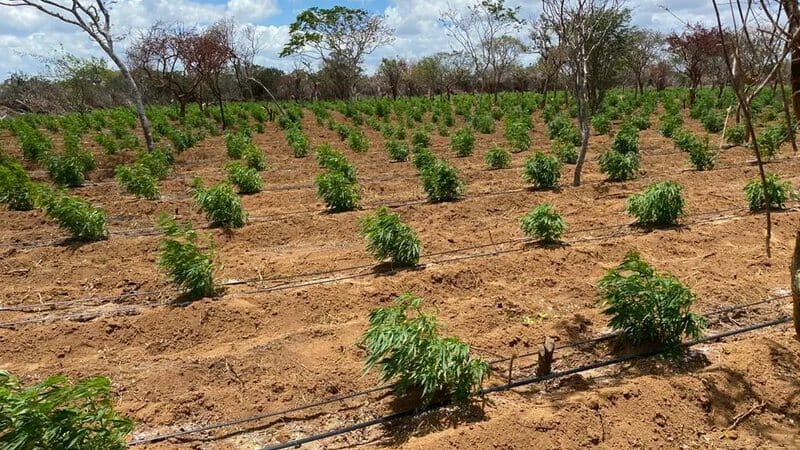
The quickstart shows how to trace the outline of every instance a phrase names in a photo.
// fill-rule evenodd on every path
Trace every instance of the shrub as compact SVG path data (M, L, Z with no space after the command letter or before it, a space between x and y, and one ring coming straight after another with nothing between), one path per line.
M244 150L242 158L246 166L260 172L266 169L267 167L266 157L264 153L258 146L251 142Z
M690 162L697 170L702 171L712 169L714 166L717 154L710 148L708 136L706 136L705 141L699 145L696 145L689 149Z
M53 149L53 144L51 139L45 136L37 129L27 124L17 126L14 130L18 139L25 159L32 160L37 160Z
M408 160L409 152L407 145L395 139L390 140L386 141L386 149L389 155L390 161L395 162L402 162Z
M460 178L458 171L444 160L436 160L422 170L422 175L423 187L428 197L431 202L438 202L453 201L459 198L463 194L464 188L464 184Z
M578 151L576 146L571 142L556 139L551 142L551 148L554 155L559 158L560 161L565 164L576 164L578 157Z
M105 153L109 155L113 155L118 153L122 150L120 144L114 136L109 135L102 133L96 133L94 137L95 141L103 148Z
M701 121L704 128L707 132L712 133L717 133L723 130L724 124L724 116L720 113L714 110L709 110L701 117Z
M310 146L308 139L301 129L298 127L291 127L286 130L286 136L287 142L292 149L294 157L301 158L307 156Z
M333 212L338 212L349 211L355 209L359 206L360 198L360 188L357 182L346 174L340 171L333 170L318 175L316 179L317 189L318 196L324 200L328 209Z
M195 146L197 142L201 140L201 137L198 133L194 132L190 129L169 129L166 135L175 150L180 153L189 149ZM226 143L227 145L227 138Z
M412 159L412 163L419 172L423 172L437 161L436 157L431 150L426 147L415 147L414 154Z
M483 380L489 373L489 365L480 359L470 357L470 347L454 337L446 338L440 336L439 325L434 315L421 309L422 299L407 293L396 298L395 305L374 310L369 314L369 330L363 335L362 342L366 349L366 371L378 365L384 382L397 378L396 389L400 396L409 393L418 394L424 404L440 400L444 397L463 402L479 389Z
M703 145L699 138L689 131L684 129L680 129L674 133L673 139L676 147L684 151L690 151Z
M25 169L18 163L9 159L5 159L0 154L0 203L5 203L9 209L17 211L27 211L34 208L34 204L33 185Z
M173 154L169 151L165 149L155 149L148 152L141 152L137 158L137 162L148 169L148 170L152 176L159 180L164 180L169 176L172 164L174 164L175 159Z
M781 126L771 126L766 129L757 137L757 141L759 148L759 152L764 159L771 160L778 154L781 145L785 138L785 128Z
M476 139L469 128L461 128L455 132L451 140L451 145L457 156L462 157L470 156L473 152Z
M159 266L167 272L172 281L185 296L192 300L216 296L216 288L213 276L214 266L213 260L214 256L213 247L203 251L198 244L198 235L189 224L178 225L175 220L163 214L159 219L159 226L164 231L165 235L160 244ZM209 248L211 243L209 239Z
M367 240L367 250L376 260L381 261L389 258L393 264L401 266L414 266L418 263L421 250L421 244L416 234L412 228L402 222L397 214L389 213L387 207L381 207L373 214L365 216L362 220L360 232Z
M319 166L332 172L339 172L348 179L351 183L357 183L356 170L354 166L350 164L344 156L339 152L333 149L329 144L325 143L317 147L316 152L316 159Z
M665 114L660 120L659 130L662 135L667 138L672 138L674 134L683 124L683 120L681 116L677 114Z
M729 143L735 145L740 145L744 143L745 139L745 131L744 126L740 124L730 125L725 131L725 140Z
M560 176L561 162L554 156L548 156L541 152L537 151L534 156L526 159L523 169L523 178L526 183L532 184L534 189L548 189L557 187Z
M510 167L511 157L510 153L506 150L494 144L490 150L487 153L485 157L485 161L487 168L494 170L495 169L504 169Z
M202 181L196 177L193 182L194 188L194 198L201 210L204 212L212 227L237 228L244 227L247 215L243 208L241 200L229 183L223 182L209 188L203 188Z
M640 165L640 157L638 153L630 153L624 154L611 149L600 155L598 162L602 173L606 174L609 181L624 181L632 179L636 177L638 173Z
M5 371L0 370L0 448L10 449L113 450L124 450L127 446L126 438L133 428L133 422L115 411L113 407L110 381L104 377L94 377L73 381L64 376L52 376L34 385L24 387L18 379Z
M790 182L786 181L781 181L777 174L771 173L766 173L766 188L769 194L770 200L770 209L782 209L790 196L792 191L792 186ZM753 179L747 183L744 189L744 193L749 205L750 211L758 211L766 209L767 204L763 185L760 179Z
M347 141L348 147L352 150L360 153L367 152L369 148L369 143L367 138L365 134L359 129L353 129L349 134Z
M651 344L672 351L677 351L684 335L694 339L701 337L706 324L705 319L689 311L695 298L691 291L670 274L657 272L635 252L630 252L618 267L610 270L598 283L598 289L602 299L603 313L611 317L609 324L613 330L620 331L622 339L634 345Z
M241 159L244 153L245 149L250 144L250 138L247 134L239 132L229 132L225 134L225 143L228 157L232 159Z
M412 136L412 145L415 147L430 147L430 139L429 134L422 130L415 130Z
M567 227L563 219L553 208L551 204L541 204L520 219L520 227L524 234L529 237L539 239L547 243L551 243L557 241L565 231Z
M472 117L471 124L473 128L482 134L490 134L494 132L495 128L494 119L491 114L487 113L478 113Z
M240 194L252 194L260 192L263 188L263 181L260 175L256 169L250 167L246 167L238 163L231 163L226 166L228 174L228 178L230 182L238 187Z
M93 167L95 161L88 151L88 158L84 155L71 155L67 154L61 155L53 153L48 153L42 156L43 163L47 170L50 177L57 185L70 187L83 186L85 179L85 174L87 167Z
M627 212L637 218L638 224L653 226L667 226L674 225L678 217L683 214L685 205L682 195L682 187L674 181L666 181L649 185L644 193L633 194L628 200L626 206Z
M529 149L531 142L529 125L523 120L517 120L506 121L504 133L509 144L513 151L518 152Z
M82 241L97 241L107 239L108 235L106 216L104 211L77 197L68 196L56 191L43 191L37 200L47 215L54 219L60 227L69 231L74 239Z
M624 124L612 141L611 145L611 149L622 154L639 153L638 129L630 124Z
M127 192L140 197L153 200L160 197L159 187L157 181L152 175L148 168L141 164L134 164L132 165L120 165L115 168L115 175L120 184L124 187Z
M649 129L651 125L650 122L649 117L643 114L632 117L630 122L632 126L638 130L642 130Z
M601 135L608 134L611 129L611 122L607 115L599 114L592 117L591 122L592 127L596 134Z

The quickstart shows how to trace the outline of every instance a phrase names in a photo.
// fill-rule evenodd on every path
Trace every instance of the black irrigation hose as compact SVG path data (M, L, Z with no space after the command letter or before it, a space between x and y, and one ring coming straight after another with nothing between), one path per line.
M422 409L413 409L400 412L341 428L274 445L264 447L259 450L279 450L297 447L307 443L313 442L381 424L389 423L401 418L415 417L448 406L447 404L440 404L426 407ZM572 375L600 368L655 356L663 352L656 350L599 361L594 363L566 370L554 372L543 376L525 378L502 385L482 389L477 395L481 396L493 393L506 391L523 386ZM756 330L786 323L792 320L791 317L786 316L781 318L702 338L682 344L683 347L688 348L701 343L712 341Z
M322 400L277 411L247 417L171 433L133 440L127 445L131 446L162 441L169 439L233 426L301 411L342 401L378 392L389 390L395 387L395 383L391 383L364 390L327 398ZM554 350L559 350L593 344L615 338L619 333L609 333L595 337L556 346ZM487 362L490 366L538 354L538 349L537 351L510 357L501 357ZM751 306L789 297L785 295L770 298L731 309L744 309ZM726 309L707 312L704 317L715 314ZM714 335L718 338L726 333Z

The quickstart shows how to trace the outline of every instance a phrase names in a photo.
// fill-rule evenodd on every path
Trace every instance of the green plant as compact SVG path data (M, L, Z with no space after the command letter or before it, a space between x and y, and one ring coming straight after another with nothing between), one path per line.
M247 167L251 168L257 171L264 171L267 167L266 157L263 151L258 146L251 142L243 151L242 158Z
M395 139L391 139L386 141L386 149L389 155L390 161L395 162L402 162L408 160L409 152L407 145Z
M301 158L307 156L308 152L310 148L310 144L307 137L302 130L298 126L293 126L286 129L286 138L288 143L292 149L294 157Z
M685 205L682 195L682 187L673 180L650 184L643 193L634 194L627 200L626 207L627 212L637 218L637 223L650 226L667 226L674 225L679 217L683 214Z
M775 173L766 173L766 189L769 194L770 202L770 209L783 209L792 192L792 186L790 182L781 180ZM760 179L753 179L748 182L744 189L744 194L748 202L750 211L758 211L766 209L767 204L765 196L765 190Z
M603 313L611 317L609 324L612 329L620 332L622 339L634 345L646 344L658 346L669 351L678 351L683 335L693 339L701 337L706 324L705 318L689 312L695 298L693 293L671 274L657 272L635 252L629 252L619 266L609 271L598 283L598 290L602 298Z
M160 253L158 265L167 272L172 281L187 298L193 300L205 297L212 297L216 295L216 287L213 276L214 268L214 256L213 243L209 238L207 243L208 249L203 251L198 244L198 234L192 229L191 224L179 224L172 218L166 215L160 215L158 222L165 235L160 244Z
M115 175L120 184L131 194L148 199L154 200L160 198L160 191L157 181L152 175L148 168L141 164L135 164L131 165L120 165L115 168Z
M725 130L724 138L727 142L734 145L740 145L744 143L745 139L745 130L743 125L739 124L731 125Z
M518 119L519 120L507 120L505 125L504 134L510 146L514 152L518 152L529 149L531 144L530 131L530 127L526 121Z
M609 181L625 181L636 177L638 173L640 165L640 158L639 154L634 152L625 154L619 152L612 149L609 150L600 155L598 162L602 173L607 174Z
M318 175L316 179L317 189L317 195L324 200L328 209L333 212L338 212L349 211L355 209L359 206L360 198L360 188L358 183L346 173L336 170L332 170Z
M244 153L245 148L250 144L250 138L246 133L238 132L227 132L225 135L225 141L227 154L229 158L236 159L241 159Z
M762 157L771 160L777 155L780 149L780 146L785 139L786 132L784 126L772 126L767 128L757 137L757 141L760 153Z
M708 136L707 134L703 143L692 146L689 150L690 163L698 170L701 171L712 169L714 166L717 154L710 148Z
M492 170L499 169L504 169L510 167L511 155L508 151L494 144L485 156L485 163L487 167Z
M494 124L495 120L491 114L485 113L478 113L472 117L471 124L473 128L482 134L490 134L494 132L495 126Z
M369 148L369 143L367 138L365 134L359 129L352 129L348 136L347 143L349 148L356 152L361 153L367 152Z
M639 130L631 124L624 124L611 142L611 150L623 154L638 153L639 149L638 134Z
M470 156L474 150L475 142L475 137L470 129L465 127L458 130L454 133L451 139L451 146L458 157L463 157Z
M244 226L247 216L245 212L240 198L234 191L230 184L223 182L209 188L204 188L200 178L195 177L193 182L194 192L193 196L199 207L204 212L212 227L220 226L226 228L239 228Z
M638 130L642 130L649 129L651 125L648 115L640 114L639 115L633 116L630 120L631 125Z
M330 144L324 143L317 147L316 152L316 159L319 166L332 172L339 172L352 183L357 183L357 176L355 167L347 161L347 159L339 152L333 149Z
M557 187L561 174L561 162L557 157L546 155L538 150L533 156L526 159L523 169L523 178L526 183L532 184L534 189L548 189Z
M113 407L110 381L104 377L94 377L73 381L64 376L52 376L31 386L23 386L20 380L5 371L0 370L0 447L9 450L124 450L127 446L126 438L133 428L133 422L115 411Z
M414 147L414 153L412 159L412 163L419 172L423 172L434 163L438 160L431 150L426 147Z
M723 130L724 124L725 119L722 114L715 110L709 110L701 117L701 121L704 128L707 132L712 133L717 133Z
M238 163L229 163L226 167L228 174L228 180L239 188L239 194L252 194L260 192L263 188L263 180L257 170L251 167L246 167Z
M441 160L435 160L422 170L422 174L423 188L431 202L437 202L452 201L458 199L463 193L464 189L464 185L457 170L445 161Z
M34 186L24 168L18 162L7 159L0 154L0 203L5 203L9 209L17 211L27 211L34 208L34 199L33 190Z
M571 142L558 139L551 141L551 148L554 155L564 164L576 164L578 157L578 151L576 146Z
M598 114L593 116L591 120L591 124L596 134L601 135L608 134L611 129L611 122L609 118L604 114Z
M376 260L380 261L389 258L393 264L401 266L413 266L417 265L422 247L417 235L412 228L402 222L397 214L389 213L387 207L381 207L373 214L365 216L361 222L360 234L367 239L367 250Z
M422 299L407 292L395 299L395 305L374 310L369 314L369 328L361 340L367 351L365 371L379 365L381 372L381 377L384 382L397 378L396 389L400 395L411 393L418 395L425 404L447 398L461 402L465 401L480 388L483 380L489 373L489 365L483 360L470 357L470 347L454 337L446 338L441 336L437 319L434 315L421 309Z
M414 131L412 135L412 145L415 147L426 147L426 148L430 146L430 139L429 135L424 131L420 129Z
M539 239L547 243L556 242L566 230L567 226L563 219L553 208L551 204L541 204L520 219L520 227L524 234L529 237Z
M69 231L74 239L82 241L97 241L107 239L108 235L106 215L104 211L77 197L68 196L56 191L44 190L35 200L48 216L52 217L60 227Z
M155 149L148 152L141 152L137 158L137 162L147 168L151 175L158 180L164 180L169 176L172 164L174 164L175 158L173 154L169 150L163 149Z
M668 113L661 117L660 121L659 130L662 135L667 138L672 138L674 134L683 124L683 120L681 116L677 114L670 114Z

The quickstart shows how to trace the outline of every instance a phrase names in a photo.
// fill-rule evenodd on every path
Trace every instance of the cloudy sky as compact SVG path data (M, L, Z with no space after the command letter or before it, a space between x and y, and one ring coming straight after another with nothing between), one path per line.
M338 4L365 9L385 16L388 24L395 29L396 42L372 55L367 62L368 70L372 70L381 57L400 57L413 59L439 51L451 50L450 43L437 21L440 13L450 5L461 7L476 0L379 0L306 2L297 0L118 0L112 11L113 32L121 39L119 45L123 50L130 38L156 21L175 22L204 26L224 17L232 17L239 23L252 23L260 28L265 46L256 63L287 69L292 67L293 60L277 58L287 38L288 27L299 12L311 6L328 7ZM52 56L62 50L79 56L102 55L90 39L79 31L28 8L0 6L0 80L15 72L37 73L43 70L42 57ZM711 0L628 0L635 25L667 32L682 28L681 21L713 24ZM521 5L524 18L536 17L540 2L536 0L529 1L507 0L509 5ZM662 8L665 3L675 15Z

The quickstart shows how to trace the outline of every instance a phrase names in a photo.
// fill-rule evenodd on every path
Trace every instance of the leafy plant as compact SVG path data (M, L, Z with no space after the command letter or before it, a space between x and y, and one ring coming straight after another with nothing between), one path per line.
M267 167L266 157L263 151L258 146L251 142L243 151L242 158L247 167L251 168L259 172L264 171Z
M539 239L547 243L556 242L566 230L567 226L563 219L553 208L551 204L541 204L520 219L520 227L525 235L529 237Z
M175 157L169 150L163 149L155 149L148 152L141 152L137 158L137 162L148 169L151 175L158 180L164 180L169 176L172 164L175 162Z
M665 181L649 185L644 192L632 195L628 200L626 206L627 212L637 218L639 224L654 226L669 226L675 224L678 217L683 214L685 205L682 195L682 187L674 181Z
M369 147L369 143L367 138L365 134L359 129L352 129L348 136L347 142L349 148L356 152L363 153L368 151Z
M491 114L485 113L478 113L472 117L471 124L473 128L482 134L489 134L493 133L495 128L494 119Z
M355 209L359 206L360 198L360 188L358 183L346 173L338 170L330 170L317 176L316 180L318 196L324 200L328 209L333 212L338 212L349 211Z
M33 190L34 186L24 168L18 162L7 159L0 155L0 203L5 203L9 209L17 211L27 211L34 208L34 199Z
M214 268L214 258L213 243L209 239L207 245L208 249L203 251L198 244L198 234L192 229L191 224L179 224L172 218L166 215L161 215L158 221L160 228L164 231L165 235L160 244L159 266L167 272L172 281L188 299L194 300L205 297L212 297L216 295L216 287L213 276Z
M316 152L316 159L319 166L332 172L339 172L351 182L357 184L356 168L348 162L344 155L333 149L329 144L325 143L317 147Z
M373 214L366 216L362 219L360 233L367 239L367 250L376 260L381 261L389 258L393 264L401 266L415 266L418 262L422 246L416 234L412 228L402 222L397 214L389 213L387 207L381 207Z
M120 165L115 168L115 176L122 186L131 194L148 199L154 200L160 198L160 191L157 181L152 175L149 169L145 166L141 164L134 164L132 165Z
M598 162L602 173L606 174L609 181L624 181L632 179L636 177L638 173L640 165L640 158L639 154L635 152L629 153L621 153L610 148L609 150L600 155Z
M764 130L757 138L760 154L768 160L772 160L778 153L780 149L780 146L785 139L785 128L781 126L771 126Z
M31 386L23 386L19 379L0 369L0 447L10 450L44 449L75 450L124 450L127 446L126 438L133 428L133 421L114 411L109 379L103 377L95 377L72 381L64 376L52 376Z
M712 169L714 166L717 155L710 147L707 134L704 142L698 145L694 145L689 150L690 163L698 170L701 171Z
M518 152L529 149L531 144L530 131L530 126L523 120L511 120L506 122L504 134L509 144L513 151Z
M601 135L608 134L611 129L611 122L609 118L604 114L597 114L592 117L591 122L592 127L597 135Z
M199 207L204 212L212 227L220 226L226 228L239 228L244 226L247 216L245 212L240 198L234 191L230 184L223 182L209 188L204 188L200 178L196 177L193 182L194 192L193 196Z
M56 191L43 190L36 200L48 216L54 219L59 226L69 231L74 239L85 241L97 241L107 239L108 235L106 215L104 211L77 197L68 196Z
M419 129L414 131L412 135L412 144L415 148L418 147L426 147L426 148L430 146L430 138L428 134L424 131Z
M441 160L435 160L422 170L422 175L423 187L428 197L431 202L438 202L453 201L463 195L464 185L457 170L445 161Z
M661 117L660 121L659 130L662 135L667 138L672 138L674 134L683 124L683 120L681 116L677 114L670 114L668 113Z
M533 156L526 159L523 169L523 178L526 183L532 184L534 189L548 189L557 187L561 174L561 162L557 157L546 155L538 150Z
M286 138L288 143L292 149L294 157L300 158L306 156L310 148L310 144L307 137L302 130L298 126L293 126L286 129Z
M740 145L744 143L745 139L745 130L743 125L739 124L729 125L725 132L725 140L729 143L735 145Z
M564 164L576 164L578 157L577 147L572 142L556 139L551 142L551 148L554 155Z
M766 190L768 191L770 200L770 209L783 209L792 192L792 186L790 182L781 180L775 173L766 173ZM758 211L766 209L767 205L763 184L760 179L756 178L748 182L744 189L744 193L749 205L750 211Z
M229 181L238 187L240 194L252 194L260 192L263 188L263 180L257 170L251 167L246 167L238 163L230 163L226 166Z
M598 289L602 299L603 313L611 317L609 324L611 328L621 333L621 338L634 345L648 344L655 345L670 351L677 351L684 335L694 339L701 337L706 324L705 319L689 311L695 298L693 293L671 274L657 272L635 252L630 252L618 267L610 270L598 283Z
M492 170L510 168L511 157L510 153L506 150L494 144L485 156L486 167Z
M724 118L720 112L713 110L709 110L701 117L701 121L704 128L707 132L712 133L717 133L723 130L724 124Z
M418 171L422 173L429 167L433 165L437 160L437 158L433 152L429 148L425 147L415 147L413 156L412 163Z
M229 132L225 134L225 141L227 154L229 158L236 159L241 159L244 153L245 149L250 143L250 138L247 134L240 132Z
M386 141L386 149L389 155L390 161L395 162L402 162L408 160L409 154L408 146L406 144L399 141L395 139L390 140Z
M455 132L451 139L451 145L457 156L462 157L470 156L473 152L475 144L475 137L470 129L465 127L460 129Z
M489 365L483 360L470 357L470 346L453 337L447 338L440 336L440 327L434 314L421 310L422 299L406 292L395 299L395 305L374 310L369 315L369 328L361 340L367 351L365 370L369 370L377 365L381 370L381 377L384 382L397 378L396 389L400 395L411 393L418 394L424 404L447 398L461 402L465 401L480 388L482 381L489 373Z
M611 150L624 154L637 153L639 152L638 129L629 123L623 125L612 141L611 146Z

